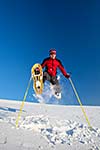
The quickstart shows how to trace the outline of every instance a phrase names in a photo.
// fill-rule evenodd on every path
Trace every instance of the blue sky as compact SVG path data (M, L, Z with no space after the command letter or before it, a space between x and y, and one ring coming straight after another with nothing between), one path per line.
M44 58L48 56L48 52L50 48L56 48L57 52L57 56L62 62L68 72L72 72L72 79L76 87L81 98L83 104L92 105L100 105L100 91L99 93L100 85L100 58L99 60L100 53L100 2L93 0L69 0L71 1L63 0L8 0L0 0L0 98L18 100L22 100L30 77L31 69L32 65L38 62L41 63ZM61 104L66 104L66 98L69 102L67 103L70 104L67 95ZM70 94L72 89L68 86L70 86L66 79L62 79L69 85L66 87L70 89L69 94ZM76 100L73 95L71 98L74 105ZM30 99L31 96L28 95L27 99L31 100Z

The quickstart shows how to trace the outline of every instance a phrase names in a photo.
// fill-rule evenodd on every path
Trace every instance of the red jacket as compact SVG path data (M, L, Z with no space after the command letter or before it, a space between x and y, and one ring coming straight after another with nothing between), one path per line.
M52 76L56 76L57 72L57 68L59 68L65 77L66 75L67 77L67 73L62 64L63 63L59 62L61 61L56 58L57 59L53 59L49 57L49 58L44 59L43 63L41 64L42 68L46 67L46 71Z

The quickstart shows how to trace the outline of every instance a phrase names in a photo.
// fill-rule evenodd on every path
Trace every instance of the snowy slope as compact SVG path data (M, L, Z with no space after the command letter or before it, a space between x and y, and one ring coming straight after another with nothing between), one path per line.
M12 150L10 149L19 150L72 150L100 150L100 107L95 107L97 106L92 107L86 106L84 107L87 114L89 118L91 124L94 130L90 130L88 127L87 123L79 106L69 106L51 105L43 104L29 103L25 102L24 108L19 122L19 126L20 127L16 128L15 123L20 108L21 102L15 101L0 100L0 150Z

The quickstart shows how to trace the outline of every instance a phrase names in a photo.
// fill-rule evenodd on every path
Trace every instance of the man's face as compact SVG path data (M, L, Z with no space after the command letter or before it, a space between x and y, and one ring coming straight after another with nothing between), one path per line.
M55 59L56 58L56 54L50 54L50 58Z

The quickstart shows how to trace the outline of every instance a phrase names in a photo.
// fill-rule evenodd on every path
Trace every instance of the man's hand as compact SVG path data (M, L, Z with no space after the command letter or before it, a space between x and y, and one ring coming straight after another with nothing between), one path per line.
M69 77L70 79L70 74L67 73L65 77L68 79Z

